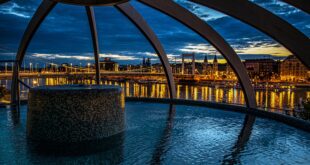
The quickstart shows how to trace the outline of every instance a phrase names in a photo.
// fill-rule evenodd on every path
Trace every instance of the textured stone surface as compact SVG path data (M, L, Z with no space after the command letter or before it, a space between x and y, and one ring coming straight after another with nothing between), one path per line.
M116 86L94 86L69 85L65 86L46 86L30 89L29 94L29 98L27 120L27 134L30 139L38 141L55 142L63 143L96 140L118 134L124 130L124 110L125 102L123 93L121 88Z

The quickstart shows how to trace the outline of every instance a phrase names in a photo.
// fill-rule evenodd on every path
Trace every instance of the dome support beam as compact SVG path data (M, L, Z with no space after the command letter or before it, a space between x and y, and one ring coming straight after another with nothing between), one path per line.
M16 105L17 104L17 100L19 96L19 86L18 82L19 74L19 69L22 64L26 51L34 35L43 21L50 12L55 6L58 3L53 1L48 0L44 0L40 5L39 7L30 21L26 30L23 35L23 37L20 43L16 57L17 62L13 69L12 81L11 86L11 103Z
M253 88L249 77L246 70L239 57L229 44L210 26L198 17L192 13L182 7L171 0L138 0L146 5L158 10L174 18L180 22L194 31L202 37L208 41L220 52L230 65L236 74L239 80L245 95L245 99L248 107L255 109L257 104L256 105L255 93Z
M244 22L265 33L280 43L298 57L301 62L310 69L310 57L308 53L310 49L310 39L290 24L279 17L270 12L263 8L249 1L239 0L189 0L199 4L219 11L236 18Z
M116 8L128 18L140 31L147 39L150 43L156 52L159 57L162 64L164 68L165 73L168 83L170 94L170 98L175 100L176 96L176 89L174 79L167 55L164 49L156 35L151 28L144 19L136 10L136 9L132 7L129 3L124 3L122 4L116 5Z
M86 8L87 15L92 37L92 40L94 52L95 65L96 75L95 80L96 78L96 84L99 85L100 83L100 69L99 54L100 52L99 47L98 36L96 24L95 15L93 8L93 7L88 6L84 7Z

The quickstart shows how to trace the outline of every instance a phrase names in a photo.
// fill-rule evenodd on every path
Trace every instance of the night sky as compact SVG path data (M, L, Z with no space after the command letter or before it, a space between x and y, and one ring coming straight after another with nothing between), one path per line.
M90 32L86 14L84 7L61 4L58 4L52 11L40 28L36 34L27 52L26 58L26 62L35 62L44 63L49 62L62 63L66 62L71 63L84 63L93 62L93 58ZM159 62L151 46L131 22L124 17L119 11L112 7L95 7L96 18L100 45L101 57L110 57L121 64L137 64L141 63L142 57L151 57L154 63ZM241 22L233 18L208 8L191 3L186 0L174 0L178 3L194 13L214 27L232 46L237 52L242 59L255 58L267 58L282 59L291 53L269 37L248 25ZM205 54L209 55L211 61L213 54L220 54L206 41L190 30L181 24L167 16L136 1L131 1L131 3L144 17L156 33L161 41L171 61L174 61L180 54L185 53L196 52L198 60L202 60ZM0 59L14 59L20 40L25 29L41 0L13 0L0 6ZM309 15L295 8L277 0L250 0L274 13L292 24L298 29L309 37L310 35L310 19ZM223 58L219 55L219 59Z

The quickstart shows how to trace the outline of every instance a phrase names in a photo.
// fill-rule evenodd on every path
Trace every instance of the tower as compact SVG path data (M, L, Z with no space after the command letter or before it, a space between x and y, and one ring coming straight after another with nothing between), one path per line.
M191 69L192 67L191 71L193 76L195 73L195 54L193 53L191 54L184 54L180 55L182 56L182 74L184 74L185 66L185 57L191 57L192 58Z
M145 67L146 65L146 58L144 56L142 62L142 67Z
M145 64L148 68L149 67L151 66L151 59L149 58L147 58Z
M208 59L207 55L205 55L203 63L203 73L207 74L208 70Z
M214 56L213 65L213 72L214 76L217 76L218 74L218 64L217 55Z

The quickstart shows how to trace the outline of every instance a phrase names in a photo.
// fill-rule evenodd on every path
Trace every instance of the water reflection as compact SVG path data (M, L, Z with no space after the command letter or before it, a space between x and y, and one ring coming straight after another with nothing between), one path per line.
M177 84L177 98L184 99L189 99L207 101L234 104L244 105L245 103L244 95L242 90L238 88L227 87L220 85L214 85L210 86L206 85L187 85ZM294 89L272 90L256 90L256 99L258 103L259 107L271 109L273 112L277 109L293 109L300 101L300 97L304 100L308 97L310 97L310 89L302 89L296 88ZM169 96L168 88L166 84L162 83L138 83L130 80L121 82L104 80L101 84L114 85L120 85L124 89L126 97L142 97L161 98L165 98ZM49 85L53 85L74 84L78 83L82 84L92 84L96 83L90 79L81 80L83 79L75 79L71 80L67 78L38 78L28 79L29 78L21 80L30 86ZM27 88L21 85L21 99L27 99L28 92ZM9 89L11 83L10 80L0 80L0 84L7 87Z
M157 164L220 164L218 163L229 164L235 162L242 164L256 164L255 160L259 160L261 164L276 164L280 162L284 164L307 164L310 152L309 147L310 137L308 133L271 120L256 118L255 121L249 117L243 122L245 115L232 112L227 112L216 109L178 105L176 111L167 112L168 105L164 104L160 104L135 102L128 102L126 105L126 117L127 125L124 139L119 140L113 139L119 141L112 150L93 151L89 152L94 154L89 154L74 156L64 154L58 155L50 154L33 150L26 139L26 122L27 106L21 106L20 123L13 127L9 110L4 108L0 109L0 121L1 125L0 130L1 136L0 155L0 163L5 164L119 164L149 164L153 162ZM251 131L253 123L255 131Z
M171 145L169 145L169 141L170 141L173 128L173 122L175 114L175 105L171 104L170 104L169 108L168 115L166 123L166 126L160 139L158 144L157 145L152 157L151 164L154 165L161 164L162 160L162 158L165 154L166 153L168 148L167 147Z
M242 128L236 140L235 144L231 149L228 154L224 155L223 159L222 164L241 164L240 158L240 154L243 152L245 147L250 139L255 121L256 117L254 115L248 114L245 117L242 127ZM166 126L156 147L152 156L152 159L150 164L154 165L161 164L164 162L164 158L167 153L169 149L172 133L174 129L173 126L174 119L176 111L175 106L176 105L170 104L169 111L166 123Z
M119 133L119 134L109 137L98 140L80 142L76 143L55 143L47 142L49 143L39 142L33 141L29 139L27 139L27 145L29 152L32 155L29 155L34 157L43 156L81 156L90 155L94 154L99 153L106 158L108 156L104 154L108 152L111 153L109 160L113 160L112 164L117 164L121 162L122 162L123 156L124 133Z
M230 153L224 156L224 160L223 160L222 164L241 164L240 159L240 154L243 150L250 138L255 121L256 116L249 114L247 114L244 121L243 125L242 130L241 130L237 140Z
M16 126L20 123L20 115L19 106L12 106L11 108L10 106L10 111L7 111L8 113L9 124L10 122L14 128Z

